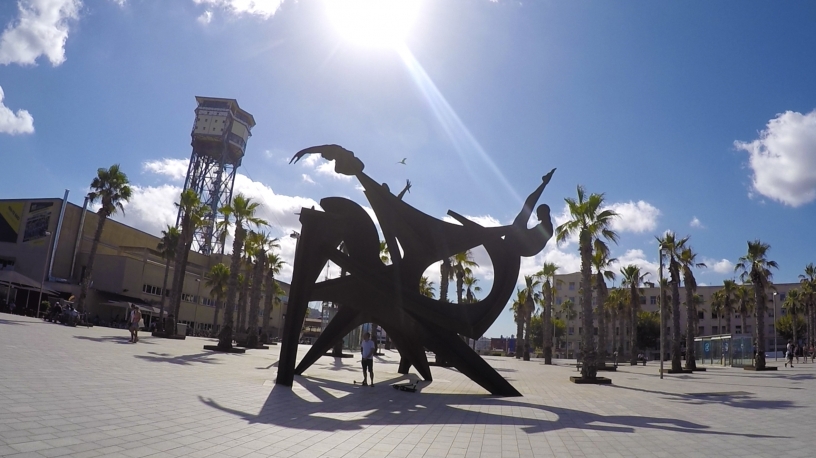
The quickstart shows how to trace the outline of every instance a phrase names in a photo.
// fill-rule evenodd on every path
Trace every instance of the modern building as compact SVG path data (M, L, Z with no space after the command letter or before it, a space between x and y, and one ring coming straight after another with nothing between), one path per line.
M556 293L553 311L554 316L565 321L566 327L563 337L559 339L554 353L559 357L573 357L578 349L583 332L580 300L581 272L567 274L555 275ZM698 321L696 335L701 336L725 334L731 334L735 336L752 335L756 332L754 316L746 317L744 330L740 314L735 311L731 318L731 330L726 329L726 316L713 314L710 309L711 297L717 291L722 289L722 284L718 286L698 286L696 294L702 297L702 303L698 307ZM775 342L779 345L779 351L783 350L786 343L780 337L775 340L774 315L776 310L781 316L785 314L781 307L788 291L801 286L797 283L775 284L776 292L769 291L767 300L766 339L766 350L773 353ZM655 312L659 310L660 289L657 283L647 282L645 287L641 288L642 294L640 298L641 310ZM618 326L607 323L607 329L617 338L624 332L624 354L629 351L628 337L631 331L628 327L622 330ZM681 334L685 335L686 327L685 291L681 285L680 295L681 307L680 323ZM665 334L671 336L671 320L667 319L665 325ZM573 304L573 313L568 313L564 305L568 301ZM607 339L607 351L612 351L611 333ZM596 307L596 297L593 290L592 307ZM597 316L593 333L597 336ZM652 356L657 359L659 350ZM671 298L671 292L667 290L667 296ZM572 315L573 319L568 319L567 315Z
M0 301L14 300L18 308L36 312L40 283L44 290L43 299L78 297L81 279L88 264L90 251L98 221L98 214L67 201L67 191L64 199L22 199L0 200L0 269L27 276L27 281L0 282ZM91 286L88 295L89 318L97 318L101 324L111 325L124 319L126 310L132 303L140 307L147 325L158 316L162 299L170 292L163 289L166 263L157 250L160 238L108 218L104 226L95 260ZM215 253L208 256L196 251L190 251L178 320L198 330L211 329L216 304L206 284L208 270L217 263L231 264L228 256ZM277 336L285 316L285 305L275 305L271 318L272 336ZM167 285L168 290L172 281L173 267L171 262ZM279 282L287 297L290 285ZM222 312L218 324L224 322Z

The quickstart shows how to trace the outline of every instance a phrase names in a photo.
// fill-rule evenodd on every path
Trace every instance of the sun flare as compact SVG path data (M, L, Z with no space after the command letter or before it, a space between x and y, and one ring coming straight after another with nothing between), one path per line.
M378 47L394 47L403 43L418 13L420 0L327 0L326 5L328 14L332 22L344 38L360 45Z

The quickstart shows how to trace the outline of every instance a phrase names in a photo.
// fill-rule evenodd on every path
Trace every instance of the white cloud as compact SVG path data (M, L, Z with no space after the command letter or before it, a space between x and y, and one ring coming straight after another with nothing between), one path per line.
M19 18L15 21L9 24L0 37L0 64L8 64L15 63L23 65L33 65L41 55L45 55L53 66L57 66L65 61L64 45L68 37L69 29L69 20L78 18L79 11L82 5L81 0L18 0Z
M27 110L18 109L16 113L4 105L3 101L4 97L4 93L2 87L0 87L0 133L5 133L13 135L20 134L29 134L34 132L33 118Z
M204 25L208 24L212 21L213 13L210 11L206 11L200 15L197 19L198 22Z
M284 0L192 0L197 4L207 5L225 10L231 14L238 15L248 14L258 16L264 19L267 19L276 13Z
M703 261L706 264L708 269L712 270L717 273L722 274L732 274L734 271L734 263L726 259L717 260L709 258L704 258Z
M303 181L310 184L315 184L315 181L307 174L302 174L302 181Z
M618 213L620 216L614 219L611 228L618 232L629 232L640 233L655 230L657 223L657 219L661 213L659 209L644 201L641 200L637 202L613 203L608 208Z
M788 111L769 121L765 129L759 133L759 138L751 142L734 141L735 148L749 152L749 165L753 171L752 182L753 190L762 195L786 205L797 207L816 200L816 110L804 115L798 112Z
M143 170L147 172L164 176L176 181L183 181L186 177L189 165L189 159L184 159L162 158L164 159L149 161L143 163Z
M691 227L696 228L703 228L705 227L699 219L695 216L694 216L690 223L689 223Z
M502 225L500 221L490 215L477 216L461 215L467 219L480 225L484 227L496 227ZM460 224L457 220L450 216L446 214L442 219L447 222L459 225Z
M181 187L167 184L157 186L146 186L132 185L133 194L130 200L124 204L125 215L118 214L113 218L126 224L131 225L141 230L157 236L169 225L175 225L178 211L175 205L181 192Z
M629 249L622 255L617 257L617 261L614 265L613 270L616 274L618 278L616 283L620 284L620 274L619 272L622 267L629 265L635 265L639 267L641 271L641 274L648 273L650 274L645 278L645 281L658 283L658 279L659 263L656 261L650 261L643 250L639 249Z
M120 6L124 6L127 1L128 0L110 0L114 3L116 3Z

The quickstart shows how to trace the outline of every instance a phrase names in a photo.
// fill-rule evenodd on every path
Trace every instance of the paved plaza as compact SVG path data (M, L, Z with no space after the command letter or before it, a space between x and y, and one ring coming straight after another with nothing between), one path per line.
M574 385L568 379L576 370L563 360L555 366L496 357L486 359L525 396L518 398L494 398L455 370L433 367L434 382L420 384L420 393L395 391L388 385L407 378L397 373L397 353L388 351L375 361L376 388L354 385L360 380L359 357L337 360L325 356L289 389L274 386L278 348L249 351L244 355L210 353L201 349L212 339L192 338L180 341L144 337L137 345L128 343L128 331L108 328L72 328L0 313L0 456L27 457L85 457L108 456L139 457L403 457L674 456L804 457L816 454L813 428L816 423L816 365L804 364L760 374L731 368L711 368L705 373L657 378L657 365L625 367L611 374L612 386Z

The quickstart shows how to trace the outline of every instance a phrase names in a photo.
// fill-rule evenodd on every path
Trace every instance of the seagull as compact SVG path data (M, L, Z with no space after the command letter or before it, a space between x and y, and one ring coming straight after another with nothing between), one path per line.
M403 158L401 161L397 162L398 164L407 165L406 162L407 158Z

